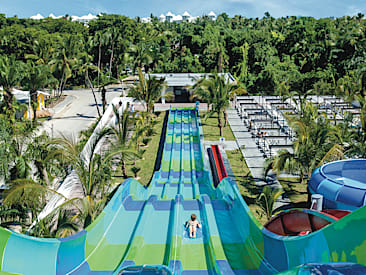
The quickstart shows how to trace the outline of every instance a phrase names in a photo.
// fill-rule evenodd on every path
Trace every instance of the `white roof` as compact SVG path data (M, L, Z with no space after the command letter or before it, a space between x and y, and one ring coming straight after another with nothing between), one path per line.
M216 16L216 14L212 11L207 15L210 16Z
M151 22L151 18L149 17L144 17L146 18L142 18L141 21L143 23L150 23Z
M181 15L178 15L173 17L173 21L181 21L183 19Z
M90 13L87 15L83 15L85 16L80 17L80 19L85 20L92 20L97 18L97 16L95 16Z
M30 19L41 20L39 19L44 19L44 18L41 14L37 13L39 14L30 17Z
M162 14L158 17L160 18L164 18L165 20L165 16L166 15Z
M183 16L187 16L190 17L190 15L186 10L183 14Z
M174 17L174 15L169 11L166 15L167 17L170 16L170 17Z
M28 102L30 94L30 92L28 91L19 90L15 88L13 88L12 93L15 98L19 101ZM41 91L37 91L37 94L42 94L48 96L50 96L50 94L46 92Z
M52 12L48 17L52 18L53 19L57 19L62 18L62 14L61 16L55 16Z
M165 81L169 87L184 87L194 85L198 80L202 78L206 78L210 75L212 74L209 73L156 73L156 74L145 74L146 79L149 75L158 78L165 78ZM225 75L225 79L229 81L229 83L233 83L235 82L235 78L229 73L220 73L217 75Z

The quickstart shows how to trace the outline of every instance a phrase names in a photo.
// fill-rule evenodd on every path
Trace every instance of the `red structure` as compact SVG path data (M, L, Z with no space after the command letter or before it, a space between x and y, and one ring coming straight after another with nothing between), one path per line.
M307 209L290 209L282 212L274 217L268 222L263 226L268 230L276 234L286 236L291 236L306 235L310 233L314 232L335 221L336 221L350 213L350 211L340 210L324 210L321 212L313 210Z
M211 147L216 168L219 180L219 182L224 178L228 176L223 161L218 145L211 145Z

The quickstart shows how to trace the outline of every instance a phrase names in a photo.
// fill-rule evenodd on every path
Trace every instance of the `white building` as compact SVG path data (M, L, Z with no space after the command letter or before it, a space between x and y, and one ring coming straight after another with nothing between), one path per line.
M39 14L30 17L30 19L39 20L44 19L44 18L41 14L37 13Z
M199 16L194 17L189 14L188 11L186 11L182 14L184 15L176 15L169 11L166 15L162 14L158 17L159 21L162 22L174 22L178 23L183 22L194 22ZM215 20L216 20L216 15L215 13L211 11L208 16L210 19ZM147 22L151 22L151 19L146 17L147 18L142 18L142 22L147 23Z
M212 10L208 15L208 17L212 20L216 20L217 16L216 15Z
M63 17L61 16L56 16L52 13L47 17L54 19L59 19Z
M71 20L73 21L77 21L85 24L89 23L92 20L98 19L96 18L98 17L89 13L88 15L80 16L82 17L76 16L71 16ZM36 14L38 15L31 16L30 18L36 20L40 20L45 18L40 14ZM65 17L63 16L56 16L52 13L47 17L54 19L59 19Z
M159 21L162 22L164 22L166 19L165 15L163 14L162 13L159 17Z
M192 16L186 11L185 11L182 16L183 21L189 21Z
M169 11L166 15L166 21L169 22L173 22L174 14L173 14Z
M151 23L151 17L147 17L145 18L141 18L141 22L144 23Z
M208 78L211 73L154 73L150 74L145 74L145 78L148 78L149 76L154 77L158 79L164 78L166 85L162 94L162 95L167 92L172 92L174 96L173 102L178 103L186 103L191 101L191 97L192 93L189 87L193 86L196 82L202 78ZM231 84L236 82L235 78L229 73L220 73L217 75L224 75L226 81L227 81ZM162 97L162 103L165 104L165 99L166 98Z
M177 15L173 17L173 22L180 23L181 23L183 19L181 15Z

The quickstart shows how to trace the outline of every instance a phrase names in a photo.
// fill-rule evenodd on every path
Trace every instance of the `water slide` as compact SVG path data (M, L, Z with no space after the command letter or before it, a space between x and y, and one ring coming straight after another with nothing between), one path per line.
M255 219L241 196L236 183L225 177L215 189L213 185L208 163L202 147L203 136L197 112L194 108L179 108L169 110L169 115L160 170L155 173L149 187L144 187L134 179L128 179L123 183L95 222L87 228L72 236L61 239L46 239L31 237L0 228L0 267L2 272L21 274L192 274L221 274L225 275L242 274L273 274L291 269L288 274L296 274L300 270L298 266L308 263L350 262L366 265L366 208L362 208L331 224L311 234L303 236L279 236L267 230ZM193 212L203 226L198 230L196 239L190 239L184 225Z

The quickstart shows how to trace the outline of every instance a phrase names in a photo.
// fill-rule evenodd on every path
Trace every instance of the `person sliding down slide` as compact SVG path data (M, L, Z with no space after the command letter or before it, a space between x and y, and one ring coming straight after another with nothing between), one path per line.
M192 214L191 216L191 220L189 220L186 224L186 228L189 227L190 238L196 238L196 233L197 227L200 228L201 228L201 224L199 224L199 222L195 219L197 218L195 214Z

